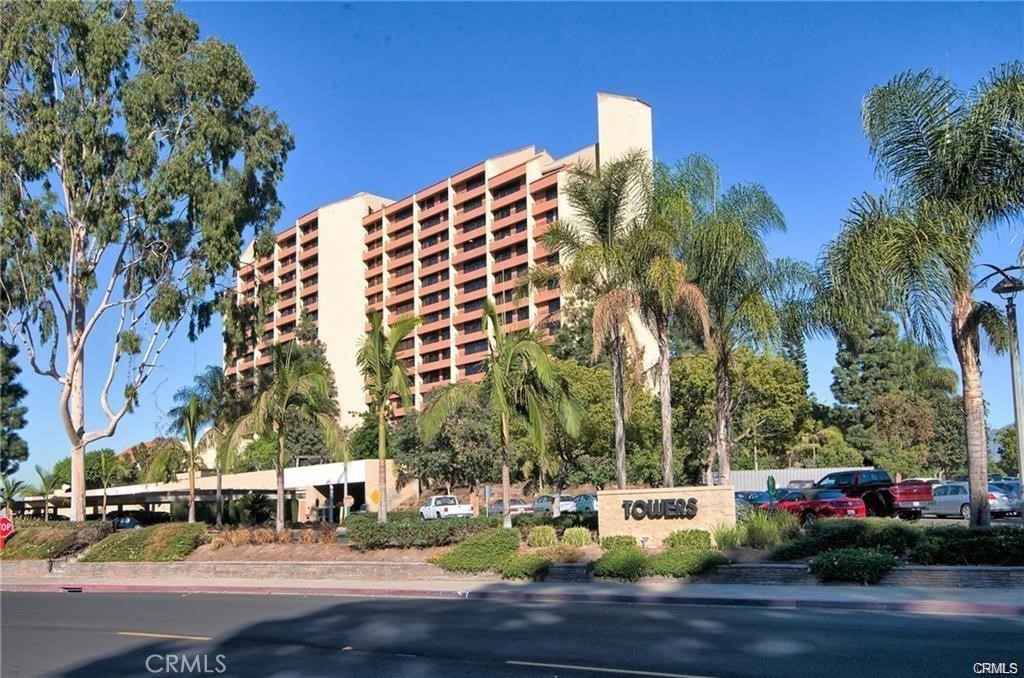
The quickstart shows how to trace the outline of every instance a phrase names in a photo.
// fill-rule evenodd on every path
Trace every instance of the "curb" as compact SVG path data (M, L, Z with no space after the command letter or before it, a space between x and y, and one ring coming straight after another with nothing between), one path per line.
M648 604L695 606L720 606L782 609L855 610L947 615L1024 617L1024 605L932 600L906 601L871 601L782 598L769 599L722 596L684 596L648 593L602 593L542 591L499 591L340 587L272 587L225 585L194 585L190 586L142 585L111 583L31 583L21 584L4 582L0 592L89 593L149 593L336 596L340 597L457 599L497 602L528 603L538 602L549 603Z

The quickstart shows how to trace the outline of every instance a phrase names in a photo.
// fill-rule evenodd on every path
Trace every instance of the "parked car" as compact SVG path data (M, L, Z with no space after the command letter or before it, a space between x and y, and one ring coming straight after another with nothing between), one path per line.
M795 489L812 488L816 482L812 480L792 480L787 483L787 488L791 489Z
M428 498L426 502L419 510L421 517L426 520L462 517L471 517L473 513L472 507L467 504L460 504L457 498L453 495L436 495Z
M1000 491L1004 492L1009 498L1012 504L1016 505L1019 510L1024 510L1022 503L1021 485L1020 481L1004 480L999 482L991 483L989 488L993 487Z
M124 516L113 519L112 522L114 530L140 529L144 526L135 518L130 516Z
M770 501L770 496L768 492L764 491L742 491L734 493L737 498L740 498L748 502L753 505L758 505Z
M549 514L553 513L553 508L554 496L550 495L542 495L536 499L533 506L533 510L535 514ZM561 495L559 499L559 511L562 513L576 512L577 506L575 501L571 495Z
M585 493L576 496L574 499L576 506L576 510L579 512L598 512L598 498L596 493Z
M933 498L932 487L926 483L918 484L894 484L886 470L880 469L836 472L825 476L815 484L815 489L838 490L848 497L861 499L865 504L868 516L888 516L912 519L920 518L923 510Z
M925 513L939 517L948 516L956 516L967 519L970 515L970 503L969 484L965 482L953 482L934 488L934 500L927 505ZM1021 506L1019 497L1015 498L1000 487L1001 483L990 483L988 496L990 511L993 516L1002 516L1020 513Z
M532 505L525 502L519 498L510 498L509 504L510 510L510 515L518 515L526 513L532 513L533 509ZM503 515L503 501L499 499L490 504L487 509L487 515Z
M863 517L867 516L865 503L861 499L846 496L841 490L816 490L812 488L793 490L779 497L774 504L776 508L788 511L799 518L802 524L807 525L820 518L831 517ZM763 510L770 510L771 504L767 502L760 505Z
M938 485L943 484L943 481L937 478L910 478L903 481L903 484L927 484L933 486L933 487Z

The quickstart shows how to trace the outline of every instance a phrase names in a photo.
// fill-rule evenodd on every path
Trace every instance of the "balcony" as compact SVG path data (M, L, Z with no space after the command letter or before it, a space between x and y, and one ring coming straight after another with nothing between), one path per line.
M469 241L487 235L486 224L483 223L478 226L470 230L458 230L456 233L454 242L457 247Z
M415 346L411 346L405 349L402 349L396 352L396 357L400 360L406 361L412 363L414 359L415 355Z
M514 225L526 218L527 210L523 209L511 212L508 216L499 217L495 215L491 228L492 232L498 231L506 227Z
M449 317L440 319L427 323L425 323L419 326L420 333L423 334L451 327L452 321L450 315Z
M461 287L458 288L456 294L456 305L461 305L475 300L484 298L488 296L488 290L486 285L470 291L463 292Z
M410 289L400 294L389 293L387 300L387 304L389 308L408 302L412 301L416 290L410 288Z
M310 277L317 274L318 270L318 264L315 262L311 263L307 263L303 265L301 270L300 277L303 281Z
M287 324L296 320L296 315L294 305L293 303L291 307L287 313L283 313L279 316L277 320L277 324L279 327Z
M297 248L294 242L294 237L290 246L286 247L282 247L278 250L277 255L278 262L284 260L292 255L296 254Z
M379 241L365 251L364 250L363 259L364 263L368 262L374 258L383 254L382 241Z
M534 290L534 302L539 306L543 303L560 298L561 292L559 287L557 285L552 289L545 289L539 288Z
M255 362L255 367L263 367L271 364L273 358L272 354L265 354L258 358Z
M444 387L450 383L450 359L447 365L442 369L433 369L429 372L436 372L441 371L443 376L439 379L428 383L425 379L426 373L423 374L424 379L420 387L421 394L426 394L438 388Z
M277 311L283 318L288 313L294 313L294 308L297 302L297 297L293 296L291 298L285 299L281 299L277 304Z
M460 333L456 340L457 346L461 347L466 344L475 341L487 340L488 336L488 333L482 330L476 330L478 331L470 332Z
M425 208L421 208L419 212L418 219L421 224L424 221L439 214L448 211L449 203L446 198L444 201L435 202L433 206Z
M300 234L299 238L299 242L302 247L305 248L312 244L315 245L318 237L318 228L313 228L305 233Z
M378 275L383 275L383 263L378 263L370 268L369 265L364 274L365 278L372 278Z
M394 219L393 217L389 217L389 223L387 229L388 236L389 238L400 231L412 225L414 214L410 213L400 219Z
M318 310L318 301L307 302L303 298L303 312L314 312Z
M400 257L390 258L388 262L388 270L393 276L395 270L413 264L414 251L409 251L408 253L404 254Z
M480 257L486 255L486 243L481 243L480 245L473 248L474 249L457 251L451 262L458 267L464 263Z
M476 218L484 215L486 211L486 204L482 203L481 205L467 211L458 211L455 216L454 223L456 227L461 225Z
M425 258L437 253L448 249L451 242L447 239L426 247L421 244L420 250L418 256L421 261Z
M451 305L451 299L443 299L427 304L422 304L420 310L420 315L426 315L449 308Z
M431 264L425 264L421 263L420 274L421 277L426 277L447 269L451 266L451 262L448 258Z
M492 265L492 269L495 274L511 268L515 268L528 263L529 253L525 252L521 254L515 254L501 261L495 260Z
M421 276L420 293L421 297L425 297L430 294L445 290L449 288L451 282L450 278L442 280L438 280L429 284L424 284L422 277Z
M460 368L465 368L467 365L482 362L487 356L487 352L483 351L478 353L466 354L460 349L460 350L456 358L456 366Z
M294 290L297 282L296 278L292 278L291 280L284 282L280 282L277 287L277 291L281 294Z
M261 283L271 283L274 277L274 271L272 267L268 269L261 269L259 276Z
M286 275L295 271L297 267L295 260L291 262L286 264L280 264L277 272L280 279Z
M422 345L420 351L421 355L427 355L427 354L450 348L450 338L446 338Z
M377 294L383 293L384 288L383 281L372 286L366 287L365 291L364 296L368 298L372 297Z
M496 197L492 198L492 212L523 199L526 197L526 188L525 184L520 186L520 188L512 193L499 198Z
M295 339L295 333L294 329L287 332L280 334L277 340L280 345Z
M410 271L399 276L392 275L392 276L388 281L388 287L389 291L398 288L407 283L413 282L414 271Z
M502 232L495 231L494 238L491 242L490 247L490 252L495 252L508 247L516 245L527 240L528 236L528 232L524 223L519 231L514 230L521 222L517 222L514 226Z
M318 255L318 246L314 244L314 245L310 247L304 248L299 256L299 260L304 262L310 260Z
M452 202L456 208L468 201L485 196L486 188L485 184L481 183L480 185L470 189L464 189L456 192Z

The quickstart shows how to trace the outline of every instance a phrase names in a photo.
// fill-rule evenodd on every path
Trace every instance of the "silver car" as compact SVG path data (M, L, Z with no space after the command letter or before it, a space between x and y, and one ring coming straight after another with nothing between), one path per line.
M933 490L933 500L925 506L923 513L938 516L958 516L962 518L968 518L970 514L970 504L969 487L967 483L956 482L937 486ZM1019 504L1015 503L1008 495L991 484L988 489L990 510L993 515L1009 515L1019 511Z
M526 513L532 513L534 507L518 498L510 498L509 503L509 511L510 515L518 515ZM497 515L503 515L503 503L500 498L490 504L487 508L487 514L492 516Z

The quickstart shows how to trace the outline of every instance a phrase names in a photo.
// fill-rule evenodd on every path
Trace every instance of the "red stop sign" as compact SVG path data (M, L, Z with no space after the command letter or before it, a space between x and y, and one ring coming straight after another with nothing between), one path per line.
M14 524L8 517L4 516L0 518L0 538L8 537L14 530Z

